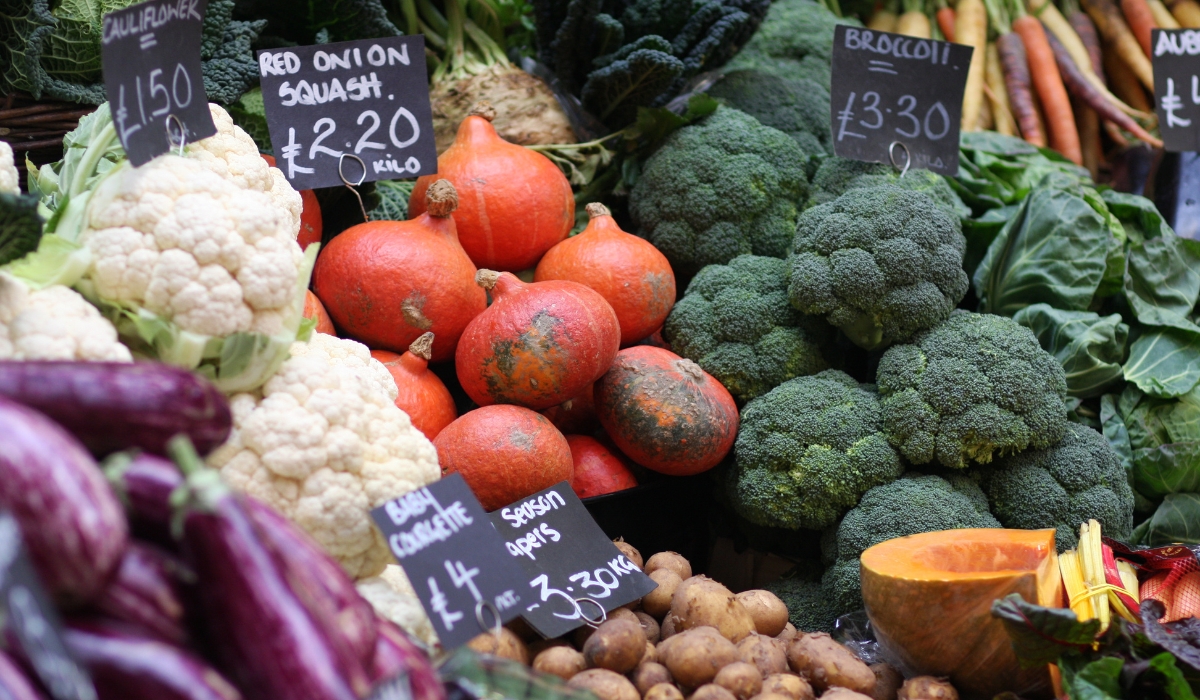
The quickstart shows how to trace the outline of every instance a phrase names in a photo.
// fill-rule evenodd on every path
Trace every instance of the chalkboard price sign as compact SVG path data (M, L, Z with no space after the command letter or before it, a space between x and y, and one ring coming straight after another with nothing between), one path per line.
M479 634L518 616L523 598L523 574L507 554L503 543L488 517L460 475L452 475L393 500L372 511L372 517L384 535L390 549L406 573L432 622L444 649L451 650L463 645Z
M1165 150L1175 152L1200 151L1200 31L1192 29L1162 30L1154 29L1151 38L1156 110Z
M832 61L831 122L834 150L837 156L865 161L891 163L899 167L923 168L946 175L957 175L959 137L963 94L973 48L962 45L840 25L835 28Z
M490 517L503 538L508 553L524 570L530 595L526 596L521 616L542 635L548 638L559 636L592 620L600 619L600 608L607 612L638 599L655 588L656 584L620 552L595 522L566 481L492 513Z
M132 165L139 166L183 143L196 141L216 133L203 83L200 53L203 20L207 0L148 0L103 16L101 54L105 87L118 137Z
M437 172L437 161L424 55L424 36L417 35L258 51L258 58L267 122L278 165L293 186L299 190L381 180L412 178Z

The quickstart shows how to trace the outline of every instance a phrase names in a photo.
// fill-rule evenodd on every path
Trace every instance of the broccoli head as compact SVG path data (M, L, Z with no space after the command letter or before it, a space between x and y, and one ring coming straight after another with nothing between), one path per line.
M893 171L893 167L880 163L860 161L835 156L831 156L822 160L811 180L809 198L806 204L808 208L833 201L852 188L851 184L863 175L877 175L884 176Z
M784 258L794 230L800 204L807 196L806 162L811 154L805 153L793 139L736 109L722 106L702 121L677 129L649 159L629 196L630 211L642 234L664 253L678 277L688 279L707 264L725 264L738 255L751 254Z
M830 108L829 90L810 80L790 80L754 70L740 70L728 73L707 91L709 95L758 119L762 124L780 130L795 139L806 153L831 153Z
M828 325L818 318L806 316L791 307L787 298L787 269L785 260L760 256L744 255L733 259L728 265L708 265L689 283L684 297L675 305L664 326L663 334L675 353L694 361L716 378L742 403L762 395L789 379L822 371L828 367L820 352L819 345L828 339Z
M820 529L831 525L869 489L896 479L903 471L903 464L883 433L878 398L870 385L860 385L852 378L839 370L826 370L815 375L788 380L765 395L749 402L741 413L741 425L735 445L735 465L730 476L729 497L734 510L753 523L772 527Z
M823 554L832 562L822 578L822 589L834 615L841 615L862 607L859 557L867 548L888 540L920 533L959 528L995 528L1001 525L987 510L987 499L976 483L963 475L948 478L910 473L897 480L871 489L862 498L858 505L848 512L837 527L828 531L823 539Z
M982 486L989 499L992 512L1005 527L1024 529L1056 528L1056 541L1059 551L1076 547L1079 524L1093 518L1100 521L1104 534L1125 541L1132 533L1134 497L1123 464L1102 434L1083 425L1069 422L1064 438L1049 448L1028 450L995 460L992 466L982 471Z
M914 333L935 326L949 316L970 285L962 264L965 242L958 220L926 194L887 185L852 190L830 203L809 209L800 216L792 248L789 294L792 305L804 313L823 314L855 344L869 350L909 339Z
M789 616L789 621L799 632L820 632L833 633L836 617L819 581L812 581L801 578L782 578L763 587L773 593L785 603Z
M877 379L885 428L891 442L912 464L923 464L936 460L945 467L962 468L971 460L984 464L999 456L1031 448L1043 449L1054 445L1067 433L1066 384L1063 366L1041 348L1032 332L1007 317L958 311L940 325L913 338L910 344L892 346L883 355L878 366Z

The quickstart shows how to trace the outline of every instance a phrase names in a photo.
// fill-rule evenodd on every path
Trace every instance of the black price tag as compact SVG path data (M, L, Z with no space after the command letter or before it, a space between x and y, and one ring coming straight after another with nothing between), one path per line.
M25 657L33 668L37 677L55 700L96 700L97 694L87 672L76 662L68 651L63 640L63 629L56 610L43 589L36 573L25 552L19 526L15 519L7 512L0 512L0 604L4 614L4 627L11 631Z
M532 595L527 595L520 615L544 637L556 637L600 617L598 606L608 612L642 597L658 586L621 553L595 522L566 481L557 485L490 514L493 522L503 538L509 554L524 570Z
M837 156L864 161L890 163L900 168L923 168L945 175L957 175L962 101L973 48L965 45L838 25L835 29L832 61L831 120L834 151Z
M1177 29L1173 30L1153 29L1151 44L1153 48L1152 61L1154 79L1155 105L1165 150L1176 152L1200 151L1200 31L1193 29Z
M267 122L278 165L296 190L382 180L411 178L438 172L424 53L424 36L417 35L258 51L258 58Z
M207 0L149 0L104 15L102 31L102 62L105 87L119 139L132 165L139 166L187 142L193 142L215 134L216 128L212 120L204 87L200 55L202 25Z
M451 650L464 644L476 636L516 617L520 612L522 573L507 554L503 543L485 512L460 475L452 475L393 500L372 511L372 516L388 543L389 547L410 580L435 628L444 649Z

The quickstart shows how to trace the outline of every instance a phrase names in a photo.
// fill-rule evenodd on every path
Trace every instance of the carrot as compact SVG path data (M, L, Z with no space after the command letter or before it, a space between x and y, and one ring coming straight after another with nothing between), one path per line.
M1013 33L1020 36L1025 46L1030 75L1043 107L1046 119L1050 146L1072 162L1081 164L1082 158L1078 132L1065 87L1046 34L1040 22L1031 16L1023 14L1012 21Z
M1098 181L1098 177L1102 153L1100 137L1100 120L1096 110L1089 107L1078 98L1074 97L1072 102L1077 118L1082 151L1083 165L1090 173L1094 181Z
M925 13L923 0L904 0L904 13L898 18L896 32L905 35L928 40L932 35L930 22L928 17Z
M1113 92L1126 103L1138 110L1146 112L1152 111L1153 107L1149 101L1141 83L1128 65L1117 57L1113 51L1103 53L1103 64Z
M1103 127L1105 132L1117 147L1121 149L1128 148L1130 144L1129 140L1113 122L1103 121Z
M1076 3L1073 10L1068 13L1067 19L1070 25L1084 46L1092 72L1104 81L1103 56L1100 40L1096 30L1095 25L1087 14L1079 9ZM1080 58L1072 52L1072 56L1079 64Z
M954 9L946 5L944 0L938 0L938 8L935 14L936 22L946 41L955 42L954 23L955 25L955 13Z
M1155 23L1159 28L1166 29L1177 29L1182 28L1180 24L1163 3L1162 0L1147 0L1147 4L1154 18Z
M875 31L896 32L898 20L897 10L899 6L899 0L889 0L874 13L867 24L867 28Z
M1111 0L1081 0L1081 4L1096 25L1100 34L1111 46L1119 58L1127 64L1142 84L1149 90L1153 91L1154 87L1152 66L1149 59L1123 18L1119 9Z
M1038 113L1023 42L1019 35L1012 32L1004 0L986 0L986 8L997 37L994 43L999 57L1009 103L1022 138L1035 146L1042 147L1046 146L1045 133Z
M985 89L993 114L995 130L1003 135L1014 136L1018 134L1009 103L1008 95L999 53L995 43L989 42L986 52L985 75Z
M1137 40L1146 56L1148 57L1152 54L1151 39L1152 30L1157 28L1153 15L1146 0L1120 0L1123 14L1134 36Z
M1176 0L1170 7L1171 12L1183 28L1200 28L1200 4L1194 0Z
M1160 147L1162 142L1148 133L1130 117L1122 112L1113 105L1083 77L1082 73L1062 45L1052 33L1046 37L1064 84L1070 92L1105 119L1114 123L1148 144Z
M958 43L974 47L969 66L963 101L962 131L976 131L983 98L984 73L986 57L987 28L988 22L987 13L983 0L958 0L954 33Z

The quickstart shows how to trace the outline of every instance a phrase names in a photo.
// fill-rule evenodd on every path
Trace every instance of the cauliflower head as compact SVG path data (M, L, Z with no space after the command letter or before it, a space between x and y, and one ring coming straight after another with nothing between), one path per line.
M389 564L379 575L361 579L356 584L357 590L374 608L378 614L396 624L414 637L432 648L439 644L439 638L404 570L398 564Z
M276 508L314 537L355 578L378 575L392 559L385 542L372 523L369 510L441 477L435 449L393 402L398 392L389 371L358 342L317 333L307 342L293 343L289 357L259 391L235 394L230 401L235 426L228 441L209 456L208 461L230 485Z
M20 194L19 173L15 165L13 151L10 144L0 140L0 193L12 194L16 195Z
M67 360L131 362L130 350L119 342L116 329L95 307L75 291L60 285L55 285L33 291L10 275L0 272L0 360Z

